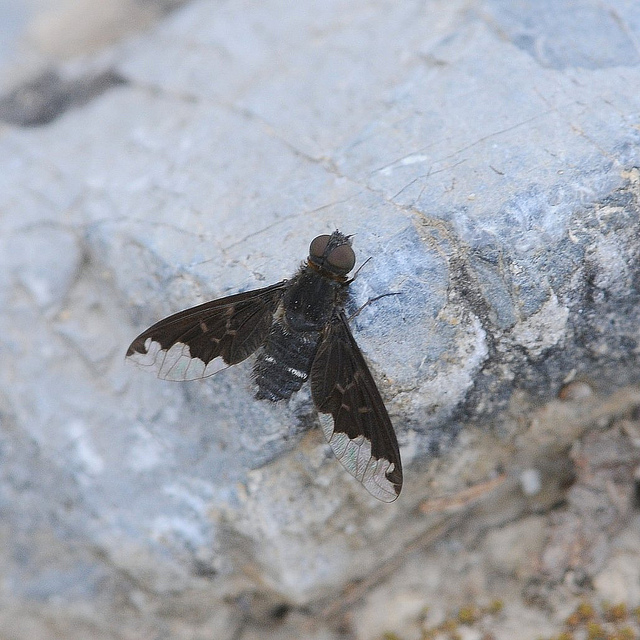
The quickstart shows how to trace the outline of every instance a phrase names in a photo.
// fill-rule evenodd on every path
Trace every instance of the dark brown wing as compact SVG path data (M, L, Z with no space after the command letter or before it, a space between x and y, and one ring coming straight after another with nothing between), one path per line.
M273 317L285 290L286 280L271 286L215 300L177 313L158 322L139 335L130 345L125 355L139 365L153 367L159 378L182 381L207 377L228 366L242 361L254 352L265 340L273 322Z
M402 486L403 477L399 449L395 433L382 399L367 365L349 329L347 320L343 312L335 314L325 329L311 369L311 388L313 400L320 414L323 431L337 458L350 473L363 484L373 496L385 502L393 502L398 496ZM331 414L333 419L321 414Z

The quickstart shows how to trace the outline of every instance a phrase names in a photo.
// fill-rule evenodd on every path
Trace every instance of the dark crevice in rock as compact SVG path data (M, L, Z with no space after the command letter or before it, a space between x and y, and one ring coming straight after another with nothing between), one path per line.
M618 388L638 381L638 347L637 328L640 324L640 253L637 249L638 229L637 218L640 207L636 185L628 184L590 208L576 212L572 228L585 238L581 247L563 238L549 249L544 258L551 262L545 272L560 301L570 309L563 338L555 345L538 354L532 353L511 338L508 316L494 305L496 295L482 289L482 282L504 282L504 298L513 289L509 279L509 255L499 255L500 263L490 264L497 277L487 281L484 253L480 262L474 252L450 262L451 274L450 298L460 302L479 319L486 334L488 357L476 375L473 386L451 416L449 422L488 423L508 407L514 390L524 390L534 403L554 398L570 371L589 380L598 393L607 394ZM613 282L606 269L606 261L618 258L623 266L618 278ZM562 273L562 278L552 278L553 268Z
M51 69L17 87L0 97L0 121L24 127L33 127L45 125L55 120L71 108L84 105L113 87L128 83L122 76L111 70L72 79L63 78L56 70Z
M144 6L149 5L154 7L154 9L165 15L172 13L181 7L189 3L192 0L136 0L137 4Z

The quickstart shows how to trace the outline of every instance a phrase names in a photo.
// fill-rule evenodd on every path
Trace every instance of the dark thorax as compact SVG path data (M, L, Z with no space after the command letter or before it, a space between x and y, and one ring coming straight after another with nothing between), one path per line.
M288 283L281 305L263 348L259 351L253 370L253 374L257 387L256 397L275 401L287 399L301 388L308 378L312 363L324 328L330 321L337 309L342 310L347 294L347 284L323 273L306 263Z

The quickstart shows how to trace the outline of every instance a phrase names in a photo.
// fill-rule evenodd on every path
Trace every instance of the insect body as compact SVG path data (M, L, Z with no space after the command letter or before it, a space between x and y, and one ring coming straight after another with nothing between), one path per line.
M389 503L397 498L402 486L402 470L397 440L387 412L368 367L351 333L344 311L350 280L346 275L354 268L355 256L349 238L336 230L332 235L320 235L311 242L308 259L293 278L265 288L221 298L175 314L156 323L137 337L128 348L127 356L141 365L154 367L161 379L188 380L206 377L243 360L258 350L253 369L258 398L276 401L290 398L310 376L312 398L319 413L323 431L336 456L348 471L376 498Z

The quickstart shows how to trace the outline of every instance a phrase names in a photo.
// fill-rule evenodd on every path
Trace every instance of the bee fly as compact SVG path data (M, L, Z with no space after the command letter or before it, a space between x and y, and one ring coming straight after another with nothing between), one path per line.
M344 309L351 280L346 276L356 264L350 238L336 230L330 235L320 235L311 242L308 258L293 278L267 287L238 294L208 302L165 318L141 333L130 345L126 355L137 363L154 368L160 378L170 380L190 380L206 377L243 360L258 350L253 369L253 377L257 386L256 397L272 401L287 400L310 376L312 398L319 415L324 434L339 461L375 497L384 502L393 502L400 493L403 478L398 443L386 409L367 365L350 331Z

